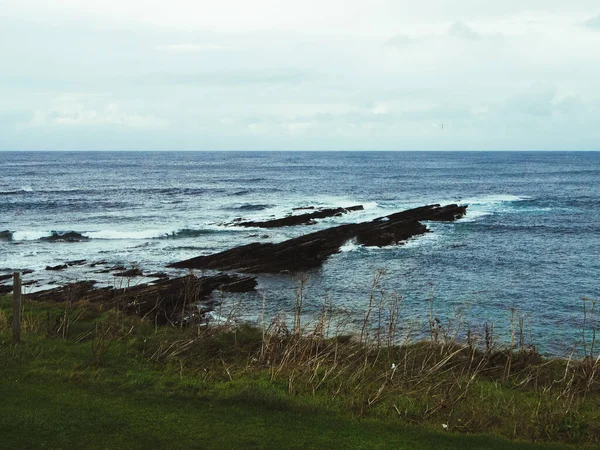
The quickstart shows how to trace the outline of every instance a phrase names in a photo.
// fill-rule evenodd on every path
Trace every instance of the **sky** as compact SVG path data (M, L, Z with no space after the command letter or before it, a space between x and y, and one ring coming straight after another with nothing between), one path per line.
M600 150L600 3L596 0L507 0L488 2L477 0L251 0L0 0L0 150Z

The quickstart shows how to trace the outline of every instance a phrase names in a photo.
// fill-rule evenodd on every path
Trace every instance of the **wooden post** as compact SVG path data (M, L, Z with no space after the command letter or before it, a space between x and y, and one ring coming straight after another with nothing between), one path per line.
M21 295L22 291L21 284L20 272L14 272L13 279L13 313L12 326L13 342L18 343L20 340L20 335L21 327L20 321L21 311Z

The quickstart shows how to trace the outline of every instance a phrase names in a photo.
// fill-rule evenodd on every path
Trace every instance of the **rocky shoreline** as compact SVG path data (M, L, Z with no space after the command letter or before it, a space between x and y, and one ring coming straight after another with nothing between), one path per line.
M139 268L109 265L107 261L96 261L76 260L53 266L47 266L45 270L59 272L74 266L90 267L91 273L108 274L126 280L125 287L106 286L98 288L95 280L82 281L27 294L27 298L34 301L55 301L84 300L110 307L116 307L128 313L143 316L150 314L160 323L178 323L185 317L190 319L212 311L214 304L210 297L213 291L234 292L249 292L254 290L257 284L256 277L244 274L275 274L301 272L319 267L347 242L354 242L359 245L383 247L402 244L409 238L430 232L423 221L453 221L465 216L468 206L454 204L442 206L435 204L396 213L365 222L335 226L277 243L251 243L207 256L201 256L170 264L166 267L172 269L198 269L229 272L199 277L193 274L171 278L169 274L162 272L147 274ZM246 227L260 227L267 228L314 224L316 219L336 216L364 209L360 204L349 208L329 208L325 209L303 208L313 212L287 216L283 218L264 221L239 221L231 225ZM63 234L56 233L44 240L58 243L86 239L80 233L71 232ZM0 275L0 295L12 292L12 273ZM23 286L36 284L35 280L23 280ZM28 274L34 271L26 270L21 274ZM151 280L140 284L143 279Z
M273 274L306 270L317 268L330 256L339 252L341 247L348 241L354 241L359 245L381 247L400 244L412 237L426 233L429 229L420 221L453 221L466 215L467 206L451 205L430 205L401 212L378 218L369 222L341 225L294 238L277 244L269 243L252 243L207 256L201 256L171 264L166 267L175 268L205 269L232 271L244 273L268 273Z

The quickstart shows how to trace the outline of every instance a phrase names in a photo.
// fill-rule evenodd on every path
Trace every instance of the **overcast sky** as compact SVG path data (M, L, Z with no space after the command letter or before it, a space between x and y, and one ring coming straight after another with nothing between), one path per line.
M533 150L600 150L600 3L596 0L507 0L488 2L477 0L218 0L0 0L0 150Z

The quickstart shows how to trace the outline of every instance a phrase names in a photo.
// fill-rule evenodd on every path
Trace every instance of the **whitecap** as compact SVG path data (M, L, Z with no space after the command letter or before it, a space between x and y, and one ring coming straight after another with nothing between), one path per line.
M12 233L12 241L21 241L38 240L44 237L48 237L52 235L51 231L33 230L27 230L23 231L16 231Z
M83 236L92 239L108 239L112 240L117 239L150 239L164 237L176 230L167 230L153 229L133 231L128 231L108 229L108 230L93 231L81 233Z
M340 247L340 252L351 252L356 250L360 248L360 244L359 246L354 240L350 240Z
M479 197L469 198L460 200L460 203L465 203L471 205L495 205L503 203L519 202L520 201L530 200L533 197L527 196L520 196L508 194L492 194Z

